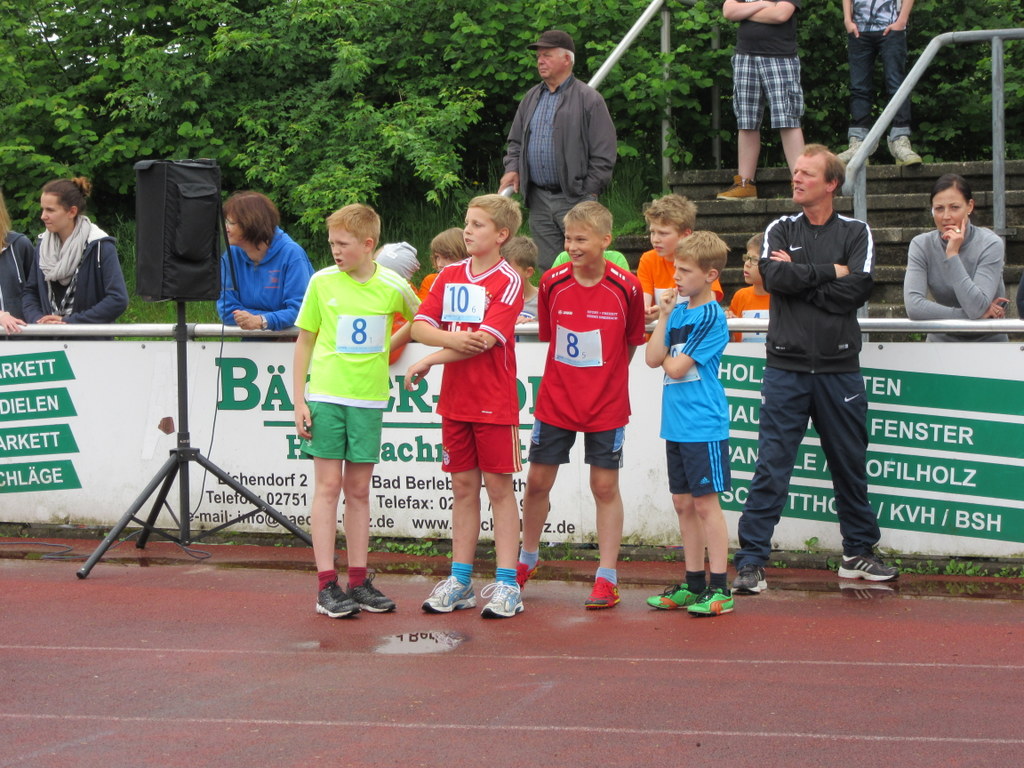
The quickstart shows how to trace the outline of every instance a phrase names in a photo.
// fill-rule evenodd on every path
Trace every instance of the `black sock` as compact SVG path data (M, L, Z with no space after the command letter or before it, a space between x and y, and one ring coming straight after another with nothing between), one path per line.
M716 589L726 590L727 586L727 575L725 572L721 573L717 573L711 572L710 583L711 588Z
M707 584L705 571L702 570L697 572L686 571L686 579L687 589L695 594L699 594L706 589Z

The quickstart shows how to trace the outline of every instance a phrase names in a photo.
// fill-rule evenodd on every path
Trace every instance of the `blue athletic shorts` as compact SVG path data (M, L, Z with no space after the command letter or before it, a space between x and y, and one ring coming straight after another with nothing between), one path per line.
M713 493L720 493L731 489L731 477L728 450L728 439L716 442L707 442L685 443L666 441L667 464L670 492L674 494L687 494L697 497Z

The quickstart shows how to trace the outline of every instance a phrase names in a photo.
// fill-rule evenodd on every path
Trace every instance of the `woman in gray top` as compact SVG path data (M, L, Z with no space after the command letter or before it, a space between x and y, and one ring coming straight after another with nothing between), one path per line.
M913 320L1004 318L1006 302L1003 275L1005 245L1001 238L988 229L972 225L969 217L975 205L968 183L958 174L945 174L937 180L931 193L931 210L937 230L916 236L910 244L904 286L904 298L907 316ZM1007 334L929 333L927 341L1007 341Z

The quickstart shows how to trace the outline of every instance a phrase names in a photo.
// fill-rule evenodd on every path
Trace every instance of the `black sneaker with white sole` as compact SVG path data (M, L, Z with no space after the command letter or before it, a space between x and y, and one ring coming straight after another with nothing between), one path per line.
M377 613L391 612L395 610L396 604L373 585L373 575L368 575L363 584L352 587L349 592L349 596L358 604L362 610Z
M839 578L856 579L863 579L868 581L883 582L896 580L900 574L897 567L885 565L874 553L867 553L853 556L843 556L838 572Z
M356 615L360 612L360 605L345 593L339 586L336 581L332 581L318 593L316 608L317 613L324 614L331 618L339 618Z
M767 587L764 568L748 563L739 567L737 575L732 584L732 592L742 594L758 594L768 588Z

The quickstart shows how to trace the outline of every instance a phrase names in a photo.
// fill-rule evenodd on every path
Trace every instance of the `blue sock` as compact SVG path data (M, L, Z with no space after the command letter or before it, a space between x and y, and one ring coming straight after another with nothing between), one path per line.
M539 551L529 552L524 549L521 549L518 561L531 568L535 567L539 561Z
M599 567L596 573L596 578L604 578L612 584L617 584L617 573L616 569L612 569Z
M461 563L453 561L451 567L451 575L455 577L462 585L470 585L473 569L473 564Z
M499 583L511 585L516 585L516 570L508 568L497 568L495 580Z

